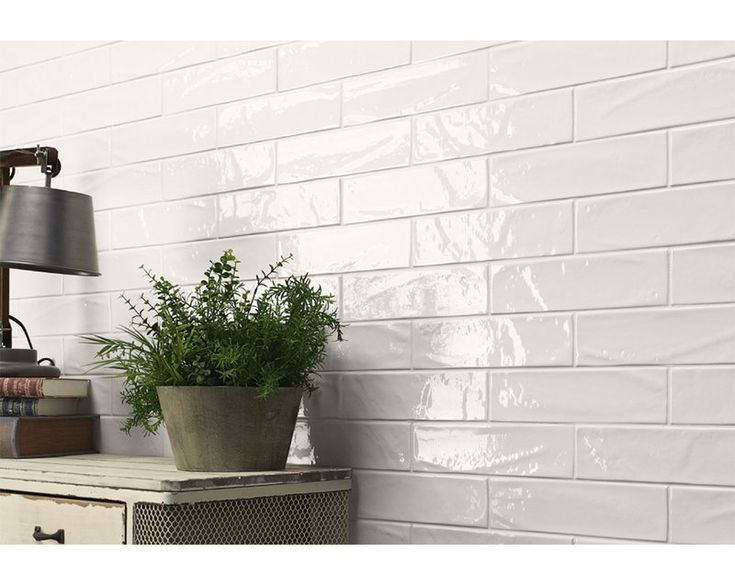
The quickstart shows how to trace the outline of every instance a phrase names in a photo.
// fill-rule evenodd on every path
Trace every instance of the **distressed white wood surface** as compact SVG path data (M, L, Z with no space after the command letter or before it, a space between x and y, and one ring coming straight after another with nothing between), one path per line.
M177 470L171 458L121 456L105 454L89 454L89 455L26 459L0 459L0 479L20 479L86 486L106 487L135 490L171 492L223 488L249 487L350 479L350 469L303 466L288 466L286 470L278 471L217 473L187 472Z
M23 495L0 492L0 544L56 544L52 541L37 542L33 537L34 529L38 525L44 533L53 533L62 528L65 533L65 544L125 544L125 504L32 495Z

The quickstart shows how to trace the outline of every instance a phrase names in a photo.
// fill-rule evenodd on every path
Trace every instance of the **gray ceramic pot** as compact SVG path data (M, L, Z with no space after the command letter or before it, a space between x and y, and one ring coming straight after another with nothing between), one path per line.
M182 387L157 387L164 422L170 439L176 466L179 470L216 472L281 470L285 467L303 390L299 388L286 387L280 388L266 399L257 398L258 389L249 387Z

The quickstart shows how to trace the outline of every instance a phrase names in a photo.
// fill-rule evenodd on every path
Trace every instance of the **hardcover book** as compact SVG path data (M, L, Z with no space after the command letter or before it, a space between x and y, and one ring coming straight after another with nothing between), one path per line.
M37 399L13 397L2 397L0 400L0 416L6 417L35 416L48 416L71 415L77 414L78 404L78 398L43 398Z
M89 380L81 379L55 378L13 377L0 378L0 397L41 398L65 397L84 398L88 395Z
M65 455L69 455L94 452L93 445L93 432L94 422L99 416L82 415L78 416L43 417L0 417L0 458L20 458Z

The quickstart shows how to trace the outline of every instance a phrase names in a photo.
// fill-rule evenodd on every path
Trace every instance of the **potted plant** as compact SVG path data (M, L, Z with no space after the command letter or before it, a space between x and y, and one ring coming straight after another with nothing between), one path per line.
M177 469L192 471L235 471L284 469L302 395L318 389L314 379L326 356L326 344L332 336L342 341L342 329L332 297L311 284L308 274L275 280L277 273L292 257L284 257L257 276L251 290L238 275L238 261L231 250L226 250L218 261L211 261L202 281L189 292L141 266L151 284L152 294L142 294L134 301L121 295L132 313L131 324L120 328L124 336L118 339L97 335L83 336L87 342L99 345L94 365L113 369L126 380L120 399L133 410L122 429L127 432L140 425L147 434L156 433L162 421L166 424Z

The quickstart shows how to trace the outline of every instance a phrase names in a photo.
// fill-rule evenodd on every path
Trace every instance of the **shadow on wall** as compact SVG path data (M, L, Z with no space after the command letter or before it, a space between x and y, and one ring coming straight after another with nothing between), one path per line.
M310 397L304 397L300 418L297 423L292 441L289 463L311 465L356 467L355 460L357 449L350 434L346 432L344 423L333 418L337 417L339 406L339 396L334 377L327 375L322 379L319 390ZM350 500L350 533L352 542L356 541L356 526L358 494L357 485L353 482Z

